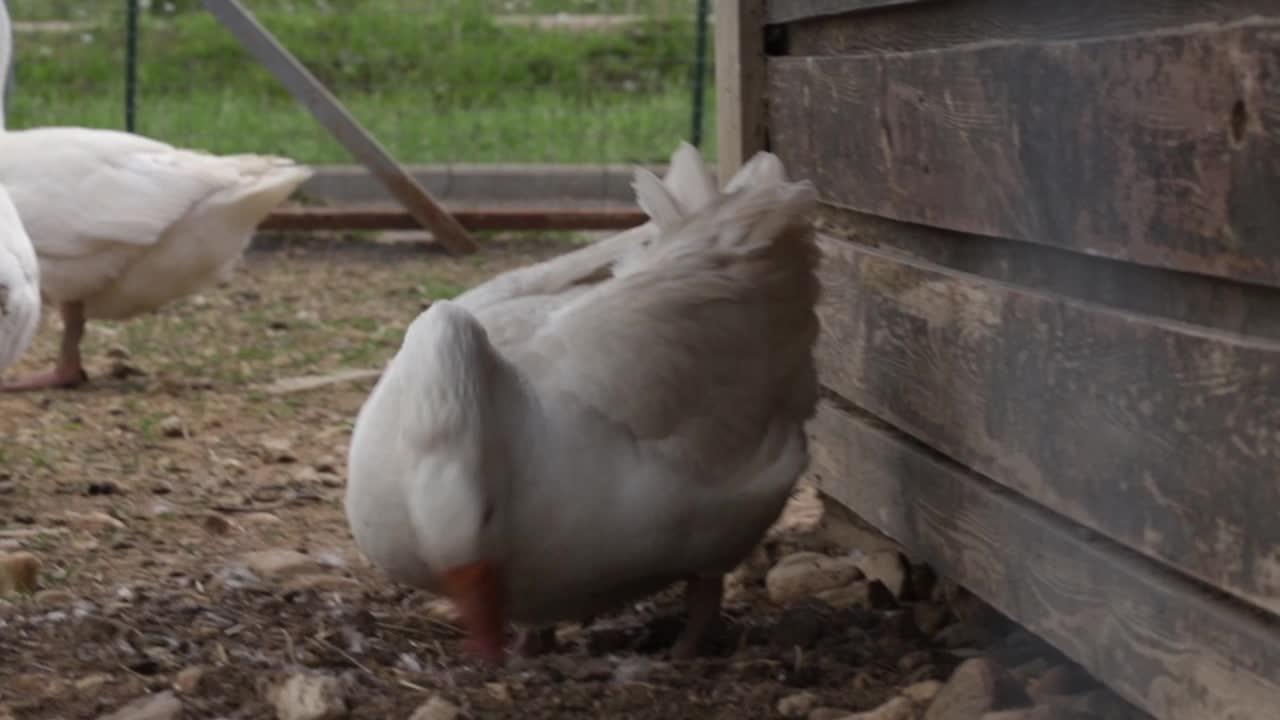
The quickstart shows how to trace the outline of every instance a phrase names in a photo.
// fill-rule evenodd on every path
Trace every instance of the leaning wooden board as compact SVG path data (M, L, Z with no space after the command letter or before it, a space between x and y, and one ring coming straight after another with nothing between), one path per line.
M1280 18L1252 18L1224 24L1198 25L1130 36L1036 42L1000 42L935 51L768 59L769 142L795 176L812 178L827 202L897 220L1048 245L1138 263L1280 286L1280 98Z
M822 381L839 395L939 451L1087 527L1272 612L1280 615L1280 527L1274 508L1280 508L1280 343L1152 318L993 281L824 236L822 331L818 351Z
M1124 696L1162 720L1263 720L1276 717L1280 703L1280 630L1274 622L1234 607L1197 586L1080 529L982 478L928 452L880 424L868 423L826 402L811 425L814 453L811 469L823 490L903 543L942 572L963 579L970 588L1086 666Z

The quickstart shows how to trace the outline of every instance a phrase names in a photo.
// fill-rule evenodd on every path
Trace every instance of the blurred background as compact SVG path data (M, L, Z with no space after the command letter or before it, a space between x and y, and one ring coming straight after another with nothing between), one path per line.
M698 44L698 0L246 0L243 4L332 91L399 161L406 163L492 162L633 163L663 162L680 139L693 139L695 124L701 127L703 153L714 159L714 81L709 36L701 93L694 79ZM135 131L174 144L216 152L277 152L311 164L355 162L196 0L137 0ZM9 95L9 128L64 124L124 129L128 0L7 0L15 27L15 85ZM693 99L701 94L705 106L700 114Z

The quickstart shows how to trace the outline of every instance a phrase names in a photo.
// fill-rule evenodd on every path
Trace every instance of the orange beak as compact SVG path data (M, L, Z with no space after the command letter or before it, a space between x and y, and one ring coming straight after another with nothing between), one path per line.
M468 636L464 642L464 648L469 652L491 662L502 664L504 660L504 610L502 582L498 569L491 563L481 561L451 568L442 574L445 592L457 608Z

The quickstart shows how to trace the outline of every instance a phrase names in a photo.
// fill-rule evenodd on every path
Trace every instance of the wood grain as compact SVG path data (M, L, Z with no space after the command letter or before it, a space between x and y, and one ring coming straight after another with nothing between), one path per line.
M1280 289L1117 261L1036 244L944 230L923 225L905 223L825 205L819 210L819 222L826 232L837 237L901 253L934 264L999 281L1013 283L1125 310L1220 330L1280 340Z
M877 12L829 16L816 21L794 23L786 27L790 55L847 55L944 49L980 43L1073 40L1085 40L1163 31L1200 23L1228 23L1251 17L1280 15L1280 0L1120 0L946 0L884 8ZM784 0L770 4L770 16L777 12L774 8L793 4Z
M813 457L811 471L824 490L898 540L943 573L957 579L1005 613L1053 643L1126 698L1162 720L1260 720L1272 718L1280 702L1280 631L1273 619L1260 617L1045 511L989 481L930 454L882 425L864 422L824 402L811 426Z
M961 463L1106 536L1280 615L1280 525L1274 514L1280 503L1280 344L1124 312L991 281L822 236L823 328L817 352L823 383L845 398Z
M770 144L793 176L813 179L826 201L866 213L970 233L1011 238L1150 265L1280 287L1280 244L1275 239L1280 222L1280 24L1280 19L1254 19L1231 25L1104 40L998 44L936 52L851 57L771 58L767 64Z
M767 0L765 18L767 23L778 24L855 13L864 13L869 11L938 1L936 0Z

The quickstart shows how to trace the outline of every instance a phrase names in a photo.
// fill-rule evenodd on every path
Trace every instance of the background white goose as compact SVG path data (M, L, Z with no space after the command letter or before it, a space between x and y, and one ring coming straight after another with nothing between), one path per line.
M535 625L590 616L686 579L689 622L672 654L690 657L719 613L723 575L737 564L776 519L808 458L804 426L816 406L817 386L812 350L817 334L816 250L808 217L817 199L810 183L788 183L777 157L761 153L726 188L701 204L672 196L667 183L638 170L636 190L654 225L612 249L548 263L453 302L438 302L418 317L357 418L350 450L346 510L360 550L394 579L450 595L462 614L472 651L500 660L505 620ZM609 255L594 267L583 259Z
M0 185L0 374L27 349L39 324L40 312L37 260L28 236L5 188Z
M151 310L226 276L247 246L255 227L313 173L310 169L283 158L255 155L217 156L178 148L125 132L74 127L54 127L7 131L0 107L0 185L6 185L34 246L39 263L41 292L46 301L59 307L64 327L61 351L54 371L0 387L7 390L76 385L85 379L79 348L86 318L123 319ZM12 29L6 8L0 2L0 84L6 80L11 57Z

